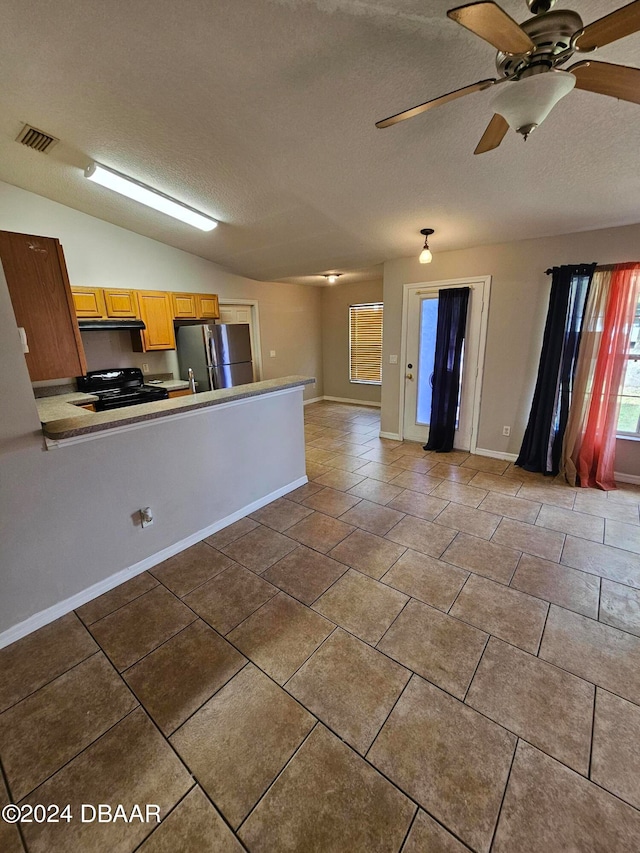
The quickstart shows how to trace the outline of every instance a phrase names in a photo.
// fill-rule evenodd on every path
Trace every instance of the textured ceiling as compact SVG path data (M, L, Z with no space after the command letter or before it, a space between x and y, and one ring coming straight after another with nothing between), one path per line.
M570 93L526 143L511 132L498 150L474 158L472 152L490 117L490 92L478 93L386 130L375 129L374 120L494 74L494 49L445 17L453 0L149 0L97 2L26 0L4 6L0 47L0 179L218 263L236 273L263 280L319 281L318 273L353 270L343 281L379 277L382 261L419 252L421 227L434 227L433 251L639 222L640 150L638 143L640 107L581 91ZM211 233L198 232L84 180L82 168L93 159L126 173L218 218L222 224ZM29 150L13 141L25 121L63 140L47 156ZM597 59L640 65L640 33L598 51ZM624 0L567 0L586 23L624 4ZM504 0L503 7L519 21L529 16L524 0Z

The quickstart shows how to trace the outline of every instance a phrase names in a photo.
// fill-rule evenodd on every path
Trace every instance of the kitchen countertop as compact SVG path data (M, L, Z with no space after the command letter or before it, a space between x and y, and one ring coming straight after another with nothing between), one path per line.
M176 413L206 408L236 400L258 396L281 390L315 383L315 378L293 375L275 379L262 381L225 389L204 392L96 413L76 408L82 404L88 404L97 400L95 396L79 392L36 399L45 437L55 440L62 440L98 432L104 432L122 426L166 417ZM159 387L165 387L181 381L175 380L163 384ZM188 382L180 384L188 388ZM169 390L180 390L175 386Z

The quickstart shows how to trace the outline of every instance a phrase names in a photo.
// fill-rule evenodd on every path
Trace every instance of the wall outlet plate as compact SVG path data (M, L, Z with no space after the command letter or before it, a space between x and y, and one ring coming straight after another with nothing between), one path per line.
M510 432L511 430L510 426L504 425L506 426L503 426L502 434L507 437L510 436Z
M389 363L392 364L397 364L398 362L398 356L396 355L390 355L389 358Z

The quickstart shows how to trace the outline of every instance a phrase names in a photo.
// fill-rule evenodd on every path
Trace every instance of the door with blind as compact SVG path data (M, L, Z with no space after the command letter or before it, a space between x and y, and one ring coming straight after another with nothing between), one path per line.
M380 385L382 377L382 342L383 320L383 302L351 305L349 309L349 379L351 383Z
M456 449L467 450L474 448L479 410L480 387L486 330L486 315L485 306L489 297L489 279L406 285L404 296L403 350L404 354L404 390L402 406L403 438L424 443L428 440L432 397L432 379L434 364L439 290L446 287L469 286L470 292L466 331L463 352L458 411L454 445Z

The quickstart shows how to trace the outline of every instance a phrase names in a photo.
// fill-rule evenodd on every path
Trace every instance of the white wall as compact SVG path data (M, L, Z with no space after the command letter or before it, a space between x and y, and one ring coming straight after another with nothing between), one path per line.
M383 281L379 279L370 281L341 284L322 288L322 328L324 393L329 396L379 404L381 399L381 386L351 383L349 379L349 305L383 301Z
M223 299L249 299L258 300L262 350L263 380L294 374L316 377L318 385L305 387L305 396L312 398L322 393L321 288L283 283L259 282L229 273L211 262L121 228L0 181L0 229L58 238L63 246L71 284L79 286L110 287L216 293ZM117 333L115 338L104 332L83 334L90 368L124 366L122 359L134 367L148 361L151 372L177 372L175 353L132 353L129 359L121 350L127 346L127 333ZM101 359L118 355L119 364L100 364ZM276 350L276 358L268 357L271 350Z
M389 354L400 354L403 284L492 275L484 377L481 402L478 447L499 452L518 453L527 421L536 378L551 282L544 270L555 265L597 262L603 264L640 260L640 224L624 227L485 246L450 252L438 252L435 243L433 262L428 265L419 265L417 256L389 261L384 266L384 352L382 402L382 431L396 434L399 426L399 392L405 365L389 365ZM638 442L620 442L616 471L640 476L640 446ZM511 437L502 436L503 425L511 425Z

